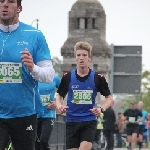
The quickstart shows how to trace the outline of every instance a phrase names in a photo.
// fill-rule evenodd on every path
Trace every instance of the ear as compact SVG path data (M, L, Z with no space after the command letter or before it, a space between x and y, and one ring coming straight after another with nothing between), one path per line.
M89 56L89 61L93 59L91 58L93 57Z
M22 10L22 6L18 6L18 12L19 14Z

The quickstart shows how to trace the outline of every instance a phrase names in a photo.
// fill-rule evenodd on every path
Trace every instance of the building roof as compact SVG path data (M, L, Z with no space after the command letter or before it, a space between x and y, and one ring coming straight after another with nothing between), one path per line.
M101 4L98 0L77 0L73 5L71 9L72 10L81 10L79 11L85 10L85 8L93 9L97 9L104 10L102 5Z

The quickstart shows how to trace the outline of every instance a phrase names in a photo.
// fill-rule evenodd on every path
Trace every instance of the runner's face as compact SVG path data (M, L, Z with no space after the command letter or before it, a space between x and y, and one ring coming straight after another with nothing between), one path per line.
M141 104L137 106L140 108L138 109L142 110L143 109L143 105Z
M15 18L18 17L18 9L19 9L17 5L17 0L0 0L0 23L8 25L12 24ZM19 7L21 7L20 5Z
M134 109L136 108L136 104L135 103L131 103L131 108Z
M76 53L75 59L77 63L78 68L79 67L83 67L88 66L88 63L90 60L91 59L88 54L88 51L80 49L81 50L77 50Z

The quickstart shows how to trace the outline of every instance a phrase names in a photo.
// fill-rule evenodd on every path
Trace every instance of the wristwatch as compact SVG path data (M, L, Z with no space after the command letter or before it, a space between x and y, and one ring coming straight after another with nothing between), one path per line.
M104 113L105 112L104 108L100 107L101 108L101 112Z

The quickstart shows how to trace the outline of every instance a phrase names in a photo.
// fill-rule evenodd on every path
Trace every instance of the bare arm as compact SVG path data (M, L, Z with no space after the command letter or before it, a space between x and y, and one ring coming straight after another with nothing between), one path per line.
M105 102L101 107L105 110L111 106L114 101L111 95L110 95L105 98Z
M68 108L68 106L62 105L62 103L63 97L61 96L57 93L56 98L56 107L58 111L59 114L65 113L67 108Z
M136 121L136 123L138 123L144 121L144 117L142 116L141 118Z
M99 116L101 113L101 109L102 108L104 111L112 105L113 101L113 99L111 95L110 95L106 97L105 103L101 106L101 108L100 108L96 108L90 109L92 113L96 116Z

